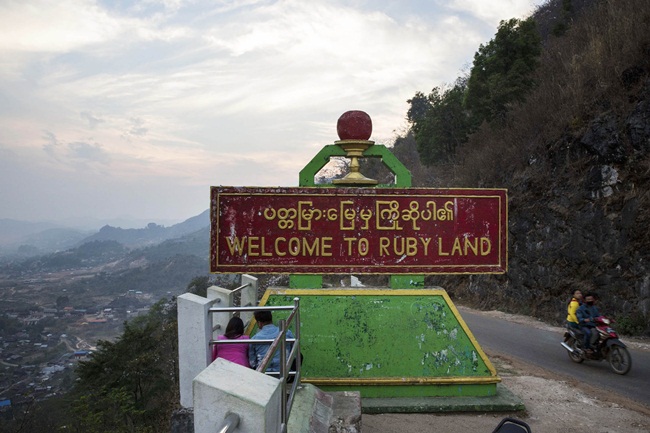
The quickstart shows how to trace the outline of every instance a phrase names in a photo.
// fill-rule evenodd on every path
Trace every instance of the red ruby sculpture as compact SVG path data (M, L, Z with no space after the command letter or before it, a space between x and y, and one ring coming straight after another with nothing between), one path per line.
M337 131L338 135L341 140L368 140L372 132L372 122L370 116L363 111L356 110L346 112L340 116L337 122Z

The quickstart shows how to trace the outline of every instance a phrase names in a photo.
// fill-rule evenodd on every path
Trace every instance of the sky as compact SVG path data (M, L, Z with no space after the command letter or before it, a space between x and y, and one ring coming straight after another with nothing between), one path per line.
M373 125L372 141L388 145L407 129L408 101L413 95L452 82L470 67L475 51L493 37L501 20L528 17L543 0L365 0L348 1L326 0L154 0L132 1L110 0L0 0L0 218L34 221L108 220L118 218L169 223L182 221L209 208L209 186L298 186L298 173L322 147L337 140L336 121L347 110L363 110L371 116Z

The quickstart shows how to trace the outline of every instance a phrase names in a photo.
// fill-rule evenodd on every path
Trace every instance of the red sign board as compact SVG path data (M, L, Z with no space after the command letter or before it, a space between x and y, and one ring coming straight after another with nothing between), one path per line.
M507 191L503 189L347 188L307 188L211 187L211 273L264 273L319 274L339 273L392 274L502 273L507 270Z

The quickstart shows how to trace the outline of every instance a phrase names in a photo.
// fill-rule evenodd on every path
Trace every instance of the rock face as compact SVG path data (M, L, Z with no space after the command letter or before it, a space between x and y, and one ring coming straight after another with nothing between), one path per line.
M638 97L635 103L629 104L629 112L609 111L595 115L576 133L564 137L545 155L529 159L527 172L518 177L526 180L509 186L509 268L507 274L460 277L435 277L431 283L445 286L452 296L467 300L484 308L497 308L534 315L561 324L566 316L566 304L574 288L598 293L601 312L616 318L618 331L650 336L650 79L638 83Z

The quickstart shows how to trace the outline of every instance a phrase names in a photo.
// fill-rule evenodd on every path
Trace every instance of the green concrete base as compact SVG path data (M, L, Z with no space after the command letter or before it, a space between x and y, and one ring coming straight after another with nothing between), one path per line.
M487 397L415 397L393 398L362 398L362 413L372 414L387 413L438 413L461 412L501 412L524 411L525 407L521 399L516 396L503 385L498 383L496 395Z
M319 385L319 388L327 392L346 391L359 391L362 398L401 398L414 397L418 398L441 397L490 397L498 393L497 383L481 384L470 384L456 383L458 384L401 385L397 386L393 385L361 385L335 386Z

